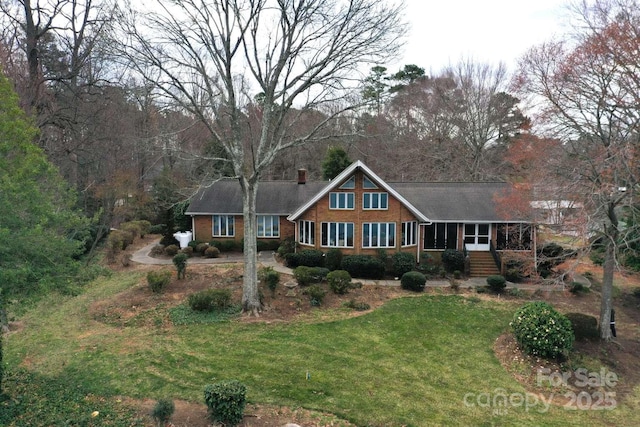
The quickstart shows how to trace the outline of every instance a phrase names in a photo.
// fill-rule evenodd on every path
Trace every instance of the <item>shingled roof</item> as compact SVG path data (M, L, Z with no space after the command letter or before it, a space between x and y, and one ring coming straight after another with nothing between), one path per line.
M505 220L497 212L494 196L500 193L508 188L508 184L501 182L433 182L411 183L402 182L388 184L408 200L432 222L501 222Z
M387 183L383 181L358 160L343 172L348 174L359 168L369 175L373 175L377 182L401 199L417 216L423 222L501 222L505 220L497 213L495 196L508 188L508 184L500 182L407 182ZM259 184L256 210L258 214L287 216L293 220L341 180L331 181L308 181L303 184L293 181L264 181ZM210 215L217 214L242 215L242 197L241 188L237 180L222 180L203 190L193 198L186 214L191 215Z
M328 182L308 182L299 185L296 181L262 181L259 185L256 206L257 213L265 215L288 215L312 198L328 184ZM186 213L188 215L208 215L217 214L242 215L243 211L241 187L238 180L221 180L204 189L194 196Z

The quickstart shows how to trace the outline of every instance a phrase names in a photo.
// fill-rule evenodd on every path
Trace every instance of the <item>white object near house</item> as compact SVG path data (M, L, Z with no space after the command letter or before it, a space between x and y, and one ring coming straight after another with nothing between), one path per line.
M188 244L192 239L193 235L191 231L187 231L185 232L178 232L173 235L179 243L181 249L182 249L188 246Z

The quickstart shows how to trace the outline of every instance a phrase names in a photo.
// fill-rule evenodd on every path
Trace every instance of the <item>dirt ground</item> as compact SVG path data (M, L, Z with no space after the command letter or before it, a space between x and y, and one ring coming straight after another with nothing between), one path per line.
M574 359L559 363L553 363L523 354L510 333L497 338L494 347L495 354L505 368L532 393L540 393L545 390L537 384L537 370L543 366L553 372L565 372L581 360L598 359L624 380L615 385L615 391L618 401L624 398L640 380L640 299L632 295L632 290L640 285L640 275L617 274L616 283L620 290L615 300L618 338L611 342L575 342ZM225 264L216 266L192 264L188 266L186 279L178 281L173 266L151 266L132 263L126 267L118 263L109 266L114 269L134 269L140 271L162 268L174 270L171 284L160 294L152 294L144 279L139 284L109 300L95 302L90 308L91 315L97 320L119 325L135 322L138 326L172 327L167 316L161 315L162 325L158 324L157 307L169 308L183 303L189 294L211 287L227 288L232 291L234 301L241 300L243 268L241 264ZM383 286L367 286L352 290L347 295L339 296L328 291L321 308L311 307L308 299L298 288L293 295L282 285L292 277L281 275L281 280L274 296L267 288L262 289L264 309L259 317L240 316L239 322L279 322L320 321L324 318L357 316L375 309L391 299L412 294L395 287ZM242 427L265 427L295 425L310 427L352 425L329 415L301 409L263 405L247 405ZM600 302L598 291L579 296L566 292L545 292L536 293L536 299L545 300L562 312L581 312L598 317ZM208 427L213 425L208 419L205 405L175 400L176 409L171 419L174 427ZM148 426L155 425L149 414L155 402L151 400L128 402L137 408ZM369 304L369 311L337 310L350 299ZM576 267L579 273L592 272L595 278L601 274L598 268L586 262ZM568 404L562 393L558 393L554 403L561 405ZM135 250L149 243L150 237L136 243L130 250ZM435 290L427 288L426 292L455 292L447 287ZM476 295L473 290L459 290L460 294ZM482 299L496 297L481 294ZM156 314L149 316L144 315L152 312Z

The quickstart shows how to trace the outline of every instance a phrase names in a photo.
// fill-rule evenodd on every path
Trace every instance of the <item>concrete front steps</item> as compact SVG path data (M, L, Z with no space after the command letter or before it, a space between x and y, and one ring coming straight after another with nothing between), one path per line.
M470 277L484 277L492 275L496 275L501 274L490 252L485 252L469 251L470 265Z

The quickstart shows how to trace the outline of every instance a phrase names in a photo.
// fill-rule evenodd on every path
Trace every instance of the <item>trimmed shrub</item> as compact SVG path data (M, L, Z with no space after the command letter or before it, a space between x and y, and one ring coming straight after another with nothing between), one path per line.
M416 265L415 256L412 254L404 252L395 252L392 257L392 264L393 272L396 277L402 277L405 273L413 270Z
M294 277L300 286L306 286L311 284L312 280L311 271L311 267L303 266L299 266L294 269L293 272Z
M212 421L223 424L226 426L237 426L242 420L246 402L246 386L236 380L228 380L205 386L204 398Z
M203 256L205 255L205 251L209 248L209 244L200 242L196 244L194 249L195 253L197 253Z
M151 256L161 256L165 254L165 250L164 252L165 247L163 245L157 244L152 247L150 253Z
M285 256L286 263L289 268L295 268L299 266L316 267L324 267L324 254L318 250L306 249L299 252L294 253L290 253Z
M213 246L218 248L220 252L230 252L235 251L238 247L238 245L235 240L215 240L210 242L210 246Z
M153 224L155 225L151 225L148 232L150 234L163 234L165 231L167 226L165 225L167 224Z
M341 269L347 271L353 277L361 278L380 279L384 277L385 269L384 263L378 258L366 255L350 255L348 256L344 256L342 262Z
M189 258L193 256L194 252L194 251L193 247L189 246L186 247L181 249L180 252L186 254Z
M464 269L464 256L463 252L453 249L446 249L442 254L441 259L444 267L447 272L452 272L456 270L463 271Z
M257 251L275 251L279 248L280 244L279 240L270 239L268 240L258 240L257 243Z
M158 427L162 427L168 423L175 410L175 406L173 401L169 399L159 399L154 406L151 412L152 417L155 421Z
M306 286L312 283L318 283L325 279L330 270L322 267L314 267L300 266L293 269L294 276L296 280L300 286Z
M525 305L517 310L510 325L519 344L525 353L550 359L559 359L567 356L572 347L575 338L571 323L567 317L558 312L550 305L544 302L536 301Z
M296 244L295 240L291 238L286 238L281 242L279 248L278 246L277 252L279 256L284 258L287 254L295 252Z
M491 275L486 278L486 281L488 286L493 292L498 293L502 293L506 287L506 280L503 276L499 275Z
M401 279L401 285L402 289L408 290L416 292L423 292L426 284L426 279L425 275L419 272L415 271L411 271L404 274Z
M585 294L590 292L590 289L582 283L578 282L572 282L569 286L569 290L572 294L577 295Z
M343 305L345 307L350 308L357 311L365 311L370 309L370 305L368 303L364 302L358 302L354 300L356 299L352 299L347 302L344 302Z
M169 256L174 256L178 253L180 249L178 245L173 244L166 246L164 249L165 254Z
M160 293L170 282L171 276L171 272L168 270L162 270L158 271L149 271L147 274L147 281L148 285L152 292L156 293Z
M210 311L219 310L227 308L231 305L231 291L227 289L207 289L188 296L188 303L192 310L197 311Z
M177 272L177 279L184 279L186 275L187 261L188 257L186 253L182 252L175 255L172 260L176 268Z
M339 270L341 265L343 256L340 249L334 248L330 248L326 255L326 266L330 271Z
M204 254L204 256L208 258L218 258L220 255L220 251L217 247L213 246L209 246L205 249Z
M321 286L316 284L308 287L302 292L309 297L311 306L320 306L326 294L326 292Z
M327 279L330 289L336 294L340 295L348 293L351 286L351 277L347 271L343 270L336 270L331 272L327 274Z
M569 320L576 340L590 340L599 338L598 322L595 317L581 313L567 313L566 316Z
M280 274L271 267L263 267L258 274L259 279L264 282L273 294L274 294L280 279Z

